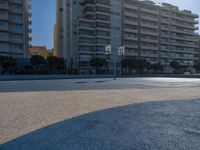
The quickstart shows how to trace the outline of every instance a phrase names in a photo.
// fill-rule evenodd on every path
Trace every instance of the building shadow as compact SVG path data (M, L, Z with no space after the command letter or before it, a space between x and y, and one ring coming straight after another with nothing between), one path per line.
M3 144L0 147L1 150L199 150L200 146L200 100L184 100L180 101L152 102L131 105L113 108L87 114L74 118L56 123L30 133Z

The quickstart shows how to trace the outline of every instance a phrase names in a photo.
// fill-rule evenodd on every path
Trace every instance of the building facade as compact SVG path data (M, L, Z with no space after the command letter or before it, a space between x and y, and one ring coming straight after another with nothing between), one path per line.
M0 55L9 56L16 57L14 58L19 58L28 57L29 55L29 47L31 43L31 37L30 39L31 29L29 29L29 28L31 24L31 19L30 21L31 13L30 11L31 7L31 0L1 0L0 3Z
M30 57L36 55L38 55L44 57L46 60L49 56L53 56L53 51L49 49L46 48L46 46L31 46L29 54L30 54Z
M95 57L104 58L108 60L111 68L112 68L115 56L118 52L118 47L123 46L125 47L125 51L124 58L138 57L147 59L151 64L160 63L164 66L165 72L170 72L170 62L173 60L177 60L183 66L190 68L193 66L197 55L195 51L198 47L198 40L195 31L199 29L196 25L198 16L187 10L179 10L178 7L165 3L157 4L151 1L143 0L62 0L57 0L57 15L54 30L55 39L54 46L57 56L66 58L70 68L75 68L86 71L92 69L90 65L90 60ZM105 46L110 45L112 46L112 53L110 57L105 54ZM120 62L120 57L117 57L117 62Z

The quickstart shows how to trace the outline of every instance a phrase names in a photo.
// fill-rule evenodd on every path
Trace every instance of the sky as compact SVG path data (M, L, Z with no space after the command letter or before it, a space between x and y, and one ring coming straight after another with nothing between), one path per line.
M48 48L53 48L53 27L55 22L56 8L56 0L32 0L32 39L33 37L32 45L42 46L46 46ZM181 9L185 9L192 10L193 13L200 15L200 0L152 0L155 2L164 2L172 4L179 7ZM200 23L200 18L199 21Z

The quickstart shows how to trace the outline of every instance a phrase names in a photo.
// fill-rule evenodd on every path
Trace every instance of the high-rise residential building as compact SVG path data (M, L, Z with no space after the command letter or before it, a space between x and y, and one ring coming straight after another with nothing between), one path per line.
M55 42L54 41L56 55L67 59L70 68L75 68L87 72L92 69L90 64L90 60L95 57L105 58L110 60L110 66L112 69L115 54L118 54L118 47L123 46L125 47L125 53L123 58L139 57L147 59L151 64L160 63L164 66L165 72L170 72L170 62L173 60L177 60L181 65L192 68L193 65L196 58L195 50L198 46L198 40L195 31L199 29L196 25L198 16L187 10L181 10L177 7L170 4L164 3L157 4L151 1L145 0L57 0L57 8L56 23L54 28ZM112 49L112 54L110 57L105 54L105 46L111 45ZM121 57L117 57L117 62L120 62Z
M19 58L28 57L29 55L29 47L31 43L31 36L30 38L31 30L29 28L31 24L31 19L30 21L31 13L30 11L31 7L31 0L0 0L0 55L9 56L16 57L14 58Z
M194 59L194 64L198 64L200 61L200 35L198 35L196 36L197 42L197 47L195 48L195 52L194 56L195 60Z

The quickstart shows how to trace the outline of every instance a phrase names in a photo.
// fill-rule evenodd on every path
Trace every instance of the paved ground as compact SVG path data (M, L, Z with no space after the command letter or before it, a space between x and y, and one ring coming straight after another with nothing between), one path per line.
M35 81L10 81L0 82L0 141L2 149L38 150L43 149L99 149L103 149L107 150L114 149L161 149L199 149L198 141L200 134L199 125L200 111L200 79L162 78L134 78L132 79L118 79L116 82L111 79L71 80L57 80ZM186 100L188 101L152 102L141 104L135 104L151 101L162 101L165 100Z
M117 79L119 80L115 81L112 79L106 78L108 79L82 79L60 80L44 80L22 81L5 81L0 82L0 92L23 92L44 91L63 91L76 90L74 91L81 90L94 90L125 89L135 89L142 88L140 89L149 88L158 88L189 87L199 87L200 85L200 79L196 78L127 78Z
M141 104L130 105L101 111L85 115L72 119L57 123L19 138L3 145L1 150L65 150L63 149L72 150L199 150L200 146L200 126L199 128L200 120L200 100L195 100L191 101L183 101L161 102L153 102Z

